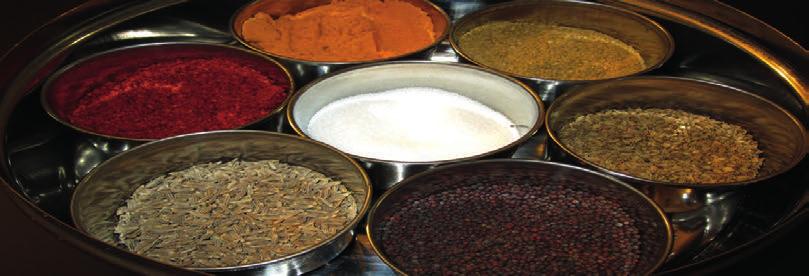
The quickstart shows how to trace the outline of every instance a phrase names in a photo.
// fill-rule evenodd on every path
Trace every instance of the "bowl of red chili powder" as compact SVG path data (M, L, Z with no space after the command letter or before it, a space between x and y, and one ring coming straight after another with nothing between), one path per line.
M336 70L358 64L391 60L412 56L426 56L434 46L447 37L450 24L449 16L439 7L427 0L357 0L343 1L257 0L246 5L235 13L231 21L231 31L236 39L247 47L275 58L289 67L298 84L304 84L320 76Z
M285 105L294 85L290 74L283 66L274 60L242 48L226 45L195 43L158 43L121 48L96 54L79 60L58 71L46 82L42 92L41 101L46 111L56 120L80 132L112 139L139 141L149 141L182 134L207 131L244 128L266 122L276 123L283 118L278 115Z
M408 275L648 275L655 271L667 258L672 247L672 231L666 215L651 199L629 185L609 176L579 167L558 163L532 160L494 159L446 165L407 178L385 193L376 201L367 218L367 231L373 250L398 273Z

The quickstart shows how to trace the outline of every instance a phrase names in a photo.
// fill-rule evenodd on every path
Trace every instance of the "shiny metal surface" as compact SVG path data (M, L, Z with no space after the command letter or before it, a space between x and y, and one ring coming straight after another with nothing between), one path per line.
M743 199L743 195L739 192L704 192L682 189L672 189L666 200L681 199L680 204L691 206L701 206L696 208L692 207L686 210L680 210L673 212L667 211L675 231L674 246L669 258L669 262L674 262L681 259L686 259L693 252L698 251L713 242L728 226L737 214L739 206ZM656 203L660 200L661 193L656 193Z
M0 134L7 139L0 146L0 153L6 158L0 188L32 221L63 241L106 262L140 274L189 274L194 272L140 258L88 237L70 226L71 220L67 210L82 167L96 159L109 158L88 141L51 119L42 109L38 100L39 87L47 76L60 67L78 58L108 49L135 44L182 40L233 44L235 40L226 38L229 32L231 15L248 1L202 1L172 0L134 1L93 1L67 13L35 32L0 60L0 66L12 73L0 75ZM801 71L809 67L805 56L787 54L768 44L750 43L763 41L749 25L738 25L736 21L751 22L755 19L726 10L715 1L702 1L679 5L688 1L602 0L601 2L632 9L654 18L676 38L677 50L661 68L648 73L655 75L673 75L725 83L755 93L780 105L806 122L806 84L809 79ZM757 185L747 185L728 198L727 204L710 204L706 206L728 206L702 212L697 208L694 216L674 216L675 237L688 237L687 247L675 244L675 251L680 252L657 271L663 274L713 270L728 264L779 237L794 225L809 218L809 210L803 207L809 203L809 161L805 160L792 170ZM342 254L311 274L316 275L394 275L393 271L372 253L363 229L357 229L356 238ZM553 153L556 149L545 141L546 132L541 131L518 148L514 157L570 162ZM475 0L434 0L454 20L497 1ZM452 58L454 53L444 47L441 56ZM716 227L707 225L723 225L719 232Z
M789 53L799 55L809 55L809 52L797 42L779 30L767 24L761 20L737 9L732 6L722 2L716 1L700 1L678 0L664 0L666 4L698 13L733 27L738 31L744 33L748 33L750 37L763 41L765 43L778 46L772 47L779 49L781 53Z
M444 166L419 174L407 179L386 192L378 199L369 213L366 226L372 248L383 261L399 273L407 274L401 270L388 258L376 237L381 235L378 223L390 213L396 210L396 204L415 195L424 196L449 189L484 183L520 183L537 186L550 184L567 186L601 196L619 203L626 212L632 213L639 223L637 227L641 234L640 260L630 273L632 275L648 275L657 269L668 257L672 244L672 230L666 215L652 200L631 186L616 179L590 170L564 164L540 161L505 159L495 159L469 162ZM536 179L543 179L541 181L525 183Z
M670 57L674 50L674 41L670 34L659 24L639 14L626 10L608 6L586 2L546 0L547 1L519 1L494 5L473 13L457 21L450 32L449 40L453 47L465 60L484 67L491 68L485 64L479 62L465 52L458 40L465 34L477 27L495 21L511 21L540 22L544 24L572 27L594 30L614 37L634 47L644 59L646 67L642 70L631 75L643 74L659 67ZM492 68L494 70L519 78L541 92L543 101L550 102L560 93L573 86L593 82L599 80L567 80L543 78L543 76L521 75ZM629 75L624 75L608 79L624 77Z
M401 61L364 65L342 71L314 81L300 90L292 98L287 111L287 118L295 132L309 138L307 129L312 116L326 105L340 99L360 94L380 92L393 89L409 87L431 87L453 92L477 101L506 116L517 126L520 136L517 140L500 148L472 156L450 160L438 160L431 162L404 162L396 160L384 160L348 154L363 162L376 188L385 190L406 177L439 165L497 156L510 156L519 145L533 136L541 126L544 115L544 106L535 93L529 88L516 80L497 73L493 71L465 65L452 63L410 62Z
M140 65L141 60L146 60L154 57L167 58L174 58L206 56L225 56L251 62L282 72L284 77L278 77L287 82L289 87L285 92L291 95L296 87L288 70L278 62L273 59L239 47L221 44L214 44L198 42L185 42L169 43L165 42L129 46L101 52L80 59L64 67L51 75L44 84L41 93L41 102L46 112L55 120L89 137L99 149L106 150L108 144L124 144L119 146L125 149L143 142L157 140L139 138L123 137L98 133L88 129L70 123L65 114L68 108L77 104L87 91L82 91L66 96L60 100L57 94L60 88L82 87L89 80L101 77L103 81L123 70L127 70ZM285 100L266 115L237 128L250 128L260 125L265 129L278 129L283 119L282 112L289 101L290 95ZM167 35L171 38L175 38L174 31ZM123 41L131 37L121 37ZM118 38L114 35L111 39Z
M260 131L218 131L179 136L145 144L111 158L97 167L81 180L71 200L71 214L77 228L91 236L115 246L120 246L113 232L116 222L115 212L139 186L158 176L197 164L238 158L245 161L274 160L309 168L341 181L353 195L361 207L356 218L330 239L292 255L260 263L240 266L213 268L191 268L197 270L208 272L245 271L253 273L296 275L310 271L325 264L345 249L353 238L354 229L370 207L372 192L370 181L360 165L344 154L324 144L294 136Z
M184 0L143 1L100 0L90 0L53 19L18 43L0 59L0 63L9 73L0 75L0 137L17 137L10 128L18 122L33 127L36 138L27 137L18 144L14 142L0 145L0 154L7 158L7 164L2 167L2 182L0 191L7 196L31 222L50 234L58 236L58 240L93 256L101 262L117 265L128 272L146 274L158 271L179 275L189 275L190 271L138 258L123 251L115 250L101 242L87 237L68 225L68 220L60 219L66 217L65 196L70 194L75 183L64 164L70 163L54 156L45 159L25 154L17 155L20 151L37 152L46 149L54 153L66 150L61 145L73 143L71 137L63 137L63 133L45 121L37 121L35 116L25 116L23 120L12 120L11 116L18 105L25 105L23 97L34 89L67 58L75 47L94 35L104 31L115 25L148 13L185 2ZM11 163L21 161L28 164L17 169L11 168ZM44 184L36 188L25 185L32 182ZM17 176L31 181L17 181ZM21 176L17 173L21 170L28 172ZM15 161L10 160L10 155L16 155Z
M253 44L243 38L241 27L245 21L260 11L264 12L276 18L284 15L297 13L307 9L327 4L331 1L317 0L256 0L241 8L234 14L230 24L230 30L236 39L245 46L256 51L276 58L290 69L297 83L303 85L323 75L357 65L376 62L406 58L420 59L425 57L435 45L444 40L448 33L450 22L448 15L440 8L428 0L402 0L419 8L426 13L433 23L436 39L433 43L413 52L405 53L392 57L373 60L356 62L326 62L311 60L302 60L283 56L268 52Z
M783 56L778 55L761 45L750 37L744 35L731 26L720 23L716 19L702 15L699 10L689 10L676 5L670 5L665 3L647 0L600 0L600 1L631 9L637 10L695 28L727 42L737 49L741 50L767 66L768 71L777 75L779 79L785 82L793 89L792 93L800 99L805 111L809 106L809 80L803 77L797 67ZM712 8L720 9L722 4L714 3L685 5L696 7L707 7L704 12L717 14ZM737 12L735 15L745 18L750 18ZM794 45L787 45L787 49L795 49ZM803 55L803 62L806 62L806 55ZM734 21L728 19L724 21ZM749 30L754 28L745 28Z
M113 156L128 150L135 145L129 142L109 140L109 139L93 137L87 137L81 142L77 143L74 159L74 169L73 173L79 180L86 175L99 164Z

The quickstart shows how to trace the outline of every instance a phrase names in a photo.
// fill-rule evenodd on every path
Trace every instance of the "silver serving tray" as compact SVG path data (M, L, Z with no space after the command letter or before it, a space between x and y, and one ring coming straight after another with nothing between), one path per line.
M70 196L79 178L101 162L133 145L96 140L76 133L52 120L41 108L38 99L40 84L55 70L71 61L107 49L136 44L170 41L189 41L239 45L228 31L230 15L248 1L198 1L164 0L160 1L91 1L32 34L0 62L0 66L16 74L0 77L0 87L4 87L0 109L0 131L6 138L0 149L7 162L3 164L2 190L9 188L16 203L29 215L44 217L39 224L74 245L102 259L139 272L158 271L172 273L189 272L138 257L89 238L71 227L68 209ZM672 33L676 46L675 54L663 67L648 74L679 76L718 82L756 93L781 105L797 116L806 124L809 118L805 112L809 102L809 87L797 69L809 68L809 59L797 44L763 23L717 2L624 0L601 2L632 9L651 16ZM789 226L805 220L809 213L805 206L809 198L809 163L805 159L796 168L776 178L728 193L699 193L683 199L685 204L697 204L700 208L672 215L676 238L675 250L667 263L660 269L661 273L714 269L782 234ZM317 275L393 274L392 270L374 255L362 230L358 229L360 233L346 251L323 267L311 273ZM520 148L513 157L571 162L551 146L543 130ZM466 0L435 0L454 19L498 1ZM460 62L448 43L441 43L432 50L429 60L448 62Z

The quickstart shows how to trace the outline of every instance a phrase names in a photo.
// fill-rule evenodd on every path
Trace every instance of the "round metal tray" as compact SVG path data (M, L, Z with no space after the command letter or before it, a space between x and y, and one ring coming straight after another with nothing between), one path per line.
M173 273L190 272L154 262L111 247L81 234L70 226L68 210L70 196L78 180L97 164L131 146L124 143L111 143L82 136L52 120L39 105L39 90L44 79L61 66L87 55L112 48L149 42L178 41L197 41L238 45L230 34L228 24L231 14L248 1L198 1L165 0L161 1L91 1L37 30L1 61L0 65L14 74L0 78L0 87L4 87L0 109L0 132L6 139L0 149L7 162L3 164L2 188L23 210L43 227L75 246L111 263L144 273L159 271ZM716 2L669 1L665 2L636 0L616 1L607 0L602 2L635 10L650 16L670 31L675 39L676 51L666 65L648 74L686 77L722 83L750 91L772 100L807 122L806 108L809 104L807 85L796 69L807 67L807 58L798 45L764 24ZM661 269L660 273L683 272L713 268L772 240L786 229L809 216L806 205L809 200L809 161L804 160L796 168L778 177L731 193L709 194L701 197L702 208L672 215L677 237L674 254ZM360 233L344 253L311 274L393 274L392 270L374 255L364 234ZM570 162L551 147L545 133L541 132L519 148L514 157ZM496 1L466 0L436 0L454 20ZM457 63L460 59L444 41L433 50L430 60Z

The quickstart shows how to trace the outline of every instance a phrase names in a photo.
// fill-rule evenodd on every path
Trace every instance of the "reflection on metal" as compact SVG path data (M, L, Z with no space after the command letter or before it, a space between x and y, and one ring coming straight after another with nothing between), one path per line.
M235 41L229 33L204 25L200 23L182 19L162 17L156 17L148 21L147 25L134 28L126 26L115 28L108 33L102 36L95 36L84 45L77 51L72 54L77 57L92 55L96 53L125 45L133 45L143 43L174 42L191 42L225 44L229 44Z
M354 241L339 258L335 259L319 269L311 273L311 275L320 275L324 276L345 275L380 276L393 276L397 274L378 257L373 251L370 245L367 234L363 233L357 233Z
M440 62L459 62L459 57L457 53L453 50L450 44L446 41L441 41L443 42L439 43L429 55L428 59L431 61Z
M86 175L94 168L99 164L111 156L89 143L79 143L77 146L76 155L74 163L74 175L79 179Z
M744 36L729 26L717 22L713 19L701 15L697 12L687 10L658 1L644 0L598 0L601 2L607 3L662 17L685 25L694 27L700 30L711 34L730 43L764 63L780 77L790 85L801 100L805 110L809 109L809 82L803 74L794 68L785 60L769 51L748 37Z
M733 27L737 30L745 32L754 37L773 45L777 45L779 50L789 51L793 53L797 56L805 56L809 54L806 49L794 40L773 27L758 19L735 8L720 1L703 1L681 0L665 0L666 3L680 7L686 10L694 11Z
M73 174L76 178L76 182L89 173L91 170L104 161L109 158L127 150L134 146L132 142L107 139L99 137L87 136L82 136L76 144L76 149Z
M550 160L550 157L548 156L546 144L548 143L547 134L542 130L520 146L511 157L514 158L525 159Z
M491 4L497 3L499 1L473 0L434 0L433 2L447 12L453 22L457 21L459 19L469 13L471 13L481 9Z
M101 145L101 150L74 134L63 134L61 129L50 124L31 129L23 125L5 128L9 121L30 122L31 116L24 112L11 118L11 110L22 109L43 113L39 109L17 105L46 76L63 64L64 59L92 46L111 47L112 42L125 44L143 39L161 39L161 35L171 34L181 38L223 41L229 30L219 29L208 32L198 26L219 26L209 22L207 16L190 17L195 10L184 7L207 1L133 1L121 6L124 1L90 1L96 6L120 6L122 9L110 9L105 15L79 25L64 36L62 29L51 26L38 30L34 37L53 36L62 36L54 43L41 46L45 51L32 53L32 41L27 41L12 52L12 57L26 57L25 64L7 57L2 65L17 76L0 77L0 86L6 88L0 102L0 134L8 139L0 148L12 164L3 167L6 177L0 191L12 193L10 197L28 215L49 231L94 256L144 274L155 274L154 270L175 274L191 272L138 258L85 237L63 222L69 222L69 216L60 212L67 210L67 200L77 180L75 175L84 175L107 155L125 149L111 145ZM799 208L809 202L809 192L805 186L807 179L804 172L809 165L805 161L798 171L762 184L778 186L774 188L734 193L705 193L701 195L688 190L674 196L686 206L705 206L701 208L687 208L672 215L676 238L675 250L679 255L663 268L664 272L704 265L709 261L738 251L750 243L765 239L782 225L793 223L807 211ZM690 63L683 76L727 83L727 78L718 78L707 73L746 70L749 64L765 61L763 74L788 84L792 89L775 89L768 93L768 98L776 97L790 99L794 94L799 107L807 107L806 76L798 74L795 68L785 67L784 56L763 48L750 48L754 38L736 32L740 26L725 26L696 12L674 7L684 3L713 8L699 11L709 16L722 9L717 1L681 1L600 0L607 3L631 8L646 14L668 19L687 27L676 37L685 41L727 41L737 46L720 45L712 49L718 53L743 52L750 53L738 57L739 64L714 63L717 71L690 73L702 69L707 63ZM393 275L392 271L373 254L364 233L360 233L347 250L312 275ZM552 143L545 143L544 132L540 132L520 147L513 157L570 162ZM500 1L452 0L436 0L454 20L487 4ZM144 14L184 2L190 2L180 7L184 13L166 14L171 18L166 21L144 18ZM762 82L742 75L734 85L753 84L757 86L776 87L767 79ZM78 22L73 11L58 19L55 23ZM127 19L127 27L111 32L104 32ZM176 18L175 22L188 21L188 25L159 26ZM453 55L439 44L435 52ZM228 14L229 10L204 10L209 13ZM19 185L21 193L14 194L10 185ZM791 100L779 103L789 107L796 106ZM172 33L167 31L175 26L181 26ZM709 34L705 37L691 27Z
M741 200L741 195L735 192L713 193L714 192L701 193L694 191L687 191L683 190L682 196L684 205L697 207L688 211L671 213L671 220L673 225L675 225L675 245L672 251L670 259L684 259L689 257L693 257L695 251L702 248L714 240L727 225L734 215Z
M560 93L570 87L570 85L559 81L524 81L527 83L538 92L543 102L548 103L552 102L558 96L562 94Z
M118 40L138 39L149 38L162 37L165 35L162 33L156 32L149 30L132 30L130 31L126 31L112 35L111 38L114 40ZM177 34L172 34L172 36L179 37L195 37L194 33L181 33Z

